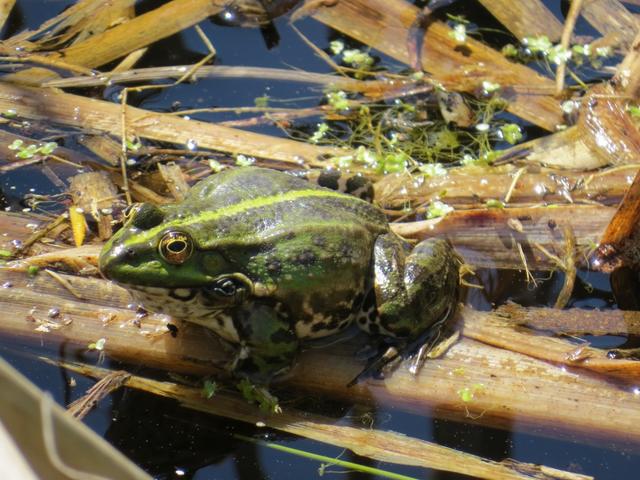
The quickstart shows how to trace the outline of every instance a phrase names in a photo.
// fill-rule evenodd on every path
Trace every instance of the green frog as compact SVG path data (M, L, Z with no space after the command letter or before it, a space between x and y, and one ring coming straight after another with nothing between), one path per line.
M354 323L370 334L387 337L402 345L414 341L447 316L456 304L460 262L449 242L441 239L426 239L413 247L391 231L382 210L358 197L310 183L302 178L269 169L246 167L222 171L197 183L181 203L161 207L146 203L133 206L123 227L105 244L98 262L104 276L127 287L145 308L204 326L237 347L232 369L239 376L264 385L291 366L302 341L333 335ZM323 182L336 188L345 183L328 173ZM359 190L362 184L346 181L347 190Z

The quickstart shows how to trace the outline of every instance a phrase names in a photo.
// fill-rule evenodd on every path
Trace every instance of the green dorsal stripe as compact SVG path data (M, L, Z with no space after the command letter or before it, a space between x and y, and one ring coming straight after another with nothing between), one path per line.
M168 222L162 224L136 236L135 242L144 241L152 237L162 231L174 227L178 228L198 223L204 223L240 213L249 210L276 204L283 202L304 198L316 197L348 199L352 199L355 203L363 201L354 197L329 190L309 189L288 191L280 194L254 198L214 210L202 212L202 213L185 218L178 219Z

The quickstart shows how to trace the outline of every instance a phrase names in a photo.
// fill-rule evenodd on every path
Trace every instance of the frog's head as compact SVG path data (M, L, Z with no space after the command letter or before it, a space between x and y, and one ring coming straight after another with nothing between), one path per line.
M237 301L239 292L244 296L253 292L253 284L246 276L234 271L233 267L219 251L201 249L193 230L189 228L190 223L186 221L170 207L160 207L149 204L137 204L130 209L125 224L105 245L100 255L99 262L99 269L105 277L119 283L142 287L158 287L170 289L193 288L205 289L213 296L220 296L220 303L226 303L225 299Z

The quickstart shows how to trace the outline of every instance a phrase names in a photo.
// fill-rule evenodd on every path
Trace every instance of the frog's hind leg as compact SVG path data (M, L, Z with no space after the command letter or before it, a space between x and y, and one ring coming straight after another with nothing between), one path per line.
M460 261L449 242L441 239L428 239L421 242L411 250L408 244L392 233L378 236L374 248L374 282L377 305L379 327L382 333L405 339L413 339L420 335L448 315L458 299Z
M234 372L237 376L248 378L252 383L267 385L273 377L286 372L291 366L299 349L299 341L294 329L286 315L281 310L279 304L255 302L250 302L237 308L234 312L234 325L238 332L241 339L240 351L235 363Z
M386 348L370 361L361 374L349 384L355 383L366 374L379 372L383 367L401 356L411 355L424 344L432 344L439 334L440 329L454 310L458 299L459 271L460 262L451 245L446 240L430 239L422 241L412 251L408 244L392 233L378 236L375 244L373 261L374 281L373 295L377 306L376 314L360 318L359 326L370 333L396 338L396 345Z

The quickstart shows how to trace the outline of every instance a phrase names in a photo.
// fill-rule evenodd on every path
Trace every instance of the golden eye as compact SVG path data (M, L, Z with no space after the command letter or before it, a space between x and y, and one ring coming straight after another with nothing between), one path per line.
M159 253L169 264L179 265L187 261L193 253L193 242L190 236L186 233L173 231L166 233L159 242Z

